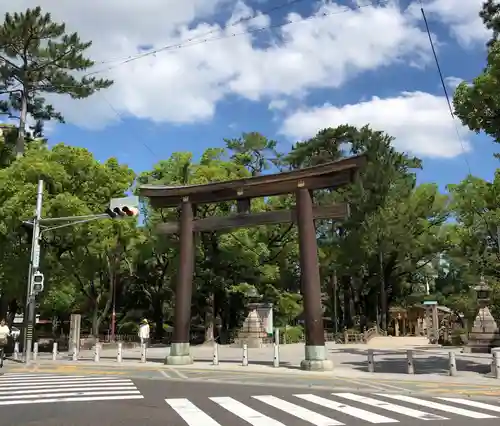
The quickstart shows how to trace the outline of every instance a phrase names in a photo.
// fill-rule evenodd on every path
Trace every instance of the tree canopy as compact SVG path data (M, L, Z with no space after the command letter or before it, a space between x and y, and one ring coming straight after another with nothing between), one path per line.
M289 151L280 151L278 141L254 130L242 134L239 138L225 139L196 158L189 152L175 152L138 175L114 157L100 163L88 150L60 143L49 147L43 133L43 123L53 118L62 122L64 112L55 111L43 94L66 94L76 99L92 95L95 91L109 87L113 82L84 74L94 63L84 55L91 42L82 42L76 33L68 34L64 24L55 23L39 7L22 13L7 14L0 28L0 112L19 119L18 125L0 124L0 316L12 320L15 314L23 311L31 239L30 230L21 225L34 210L37 180L45 181L43 217L57 217L104 213L112 198L123 197L144 184L187 185L246 178L272 172L301 169L363 153L368 160L355 181L339 191L325 190L315 192L315 202L321 205L337 202L350 203L350 215L341 221L317 220L316 224L325 324L332 331L377 326L385 331L391 328L390 308L409 308L429 298L449 307L463 323L474 316L477 305L473 289L482 274L493 288L492 303L494 314L500 319L500 168L490 182L470 175L441 192L435 183L418 184L417 177L425 162L395 148L394 137L381 129L347 124L319 129L314 137L294 143ZM135 333L139 319L146 317L153 323L153 338L163 339L172 323L179 255L179 237L158 235L157 225L178 219L178 209L154 209L143 199L141 220L98 220L61 229L42 231L42 266L47 284L38 301L39 315L65 323L71 313L82 313L86 330L95 335L108 333L115 309L118 333ZM264 302L273 303L276 326L298 326L302 309L297 229L292 223L238 229L228 233L204 232L197 236L191 325L202 333L204 339L230 340L244 319L250 289L256 290ZM472 84L462 83L455 93L454 103L457 116L472 130L484 132L500 143L499 54L497 5L487 1L481 17L494 34L488 45L488 66ZM294 207L294 195L282 195L253 200L252 209L258 212ZM231 201L197 207L198 218L227 215L236 208ZM38 124L26 135L24 129L28 113Z

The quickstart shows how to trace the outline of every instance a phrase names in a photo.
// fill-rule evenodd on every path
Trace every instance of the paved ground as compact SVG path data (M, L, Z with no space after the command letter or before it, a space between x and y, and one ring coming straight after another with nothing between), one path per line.
M359 426L370 424L399 423L410 426L422 426L425 421L432 420L434 425L447 425L466 426L475 421L479 425L489 426L498 425L500 414L499 398L468 398L458 395L450 396L412 395L395 390L357 391L337 389L333 391L319 390L313 388L261 386L221 383L177 381L162 379L127 379L119 377L88 375L69 375L5 373L0 379L0 415L2 426L36 425L53 426L137 425L200 426L311 426L332 426L336 425Z

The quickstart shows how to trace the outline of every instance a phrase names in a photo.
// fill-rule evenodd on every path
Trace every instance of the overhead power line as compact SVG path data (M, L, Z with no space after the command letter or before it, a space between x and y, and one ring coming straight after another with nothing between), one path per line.
M219 29L213 30L205 34L197 36L179 43L166 45L156 49L130 56L117 64L98 70L87 73L84 77L87 77L107 72L134 61L158 54L163 52L176 50L207 43L235 37L250 34L256 33L283 27L293 24L303 22L321 17L326 17L350 12L367 7L381 6L388 3L391 0L372 0L365 4L357 5L353 7L346 6L344 9L332 12L325 12L321 14L316 14L295 20L286 20L283 22L267 26L249 29L237 33L223 34L217 37L205 38L210 34L221 31L226 30L231 27L237 25L237 23L231 24L223 29ZM258 17L246 18L247 21ZM295 0L295 4L304 0ZM288 2L287 5L293 4ZM278 9L275 6L274 10Z

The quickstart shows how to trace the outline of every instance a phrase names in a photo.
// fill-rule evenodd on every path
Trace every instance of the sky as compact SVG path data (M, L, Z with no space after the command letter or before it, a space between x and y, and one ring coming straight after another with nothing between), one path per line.
M443 190L448 183L457 183L469 173L490 180L499 164L492 154L500 150L488 137L471 133L451 116L435 64L420 8L424 9L450 97L459 81L471 81L485 66L485 45L488 35L478 15L483 0L347 0L325 1L301 0L102 0L71 1L51 0L0 0L0 13L20 11L40 5L56 22L65 22L67 31L77 31L82 40L94 42L87 54L97 63L91 71L114 81L114 86L85 100L72 100L67 96L46 97L64 115L67 123L46 125L46 132L50 145L61 142L87 148L102 162L113 155L139 173L178 151L192 151L196 159L206 148L224 146L223 138L239 137L243 132L256 131L278 141L280 150L288 151L295 142L314 136L320 129L345 124L360 126L367 125L395 136L394 147L423 159L424 170L418 174L418 182L437 182Z

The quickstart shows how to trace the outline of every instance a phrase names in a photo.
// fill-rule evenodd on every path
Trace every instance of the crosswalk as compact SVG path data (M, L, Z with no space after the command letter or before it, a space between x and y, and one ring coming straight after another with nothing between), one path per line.
M45 374L24 374L6 373L0 377L0 406L27 404L98 401L144 399L141 393L130 379L110 377L90 376L53 375Z
M438 420L443 421L461 418L481 420L499 418L500 406L498 400L491 403L461 398L439 397L423 399L407 395L397 394L359 394L343 392L333 393L327 397L311 394L295 394L287 396L260 395L250 396L243 402L228 396L203 398L195 403L186 398L169 398L164 401L188 426L233 426L243 421L245 425L260 426L337 426L354 424L358 425L362 422L378 424L406 422L408 418L424 421Z

